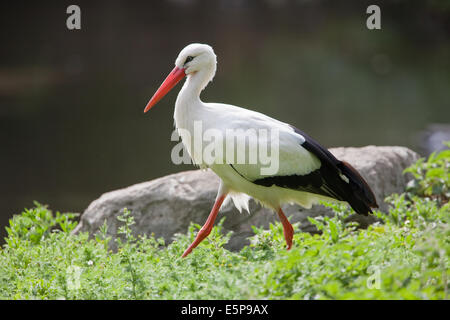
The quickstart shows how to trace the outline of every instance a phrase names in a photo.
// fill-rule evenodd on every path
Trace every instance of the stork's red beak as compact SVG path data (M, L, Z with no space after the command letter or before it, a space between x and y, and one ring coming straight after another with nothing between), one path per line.
M181 68L175 67L166 78L159 88L150 100L144 110L144 113L148 111L168 93L180 80L186 76L185 71L185 69Z

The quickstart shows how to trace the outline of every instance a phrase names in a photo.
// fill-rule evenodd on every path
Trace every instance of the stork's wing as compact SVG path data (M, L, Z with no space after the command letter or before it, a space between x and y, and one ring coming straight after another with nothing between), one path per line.
M243 177L256 184L268 187L274 186L321 195L343 201L345 201L342 194L337 190L336 181L340 187L344 178L330 179L330 171L334 177L342 173L337 166L341 163L327 150L310 137L294 127L289 127L290 131L284 132L280 132L279 141L279 166L277 172L268 175L258 174L255 169L262 169L262 163L256 168L249 165L232 164L233 169ZM260 141L260 143L268 143L265 141Z
M358 213L365 214L371 211L370 207L377 207L376 200L369 186L356 170L346 162L338 160L326 149L308 135L296 128L262 114L244 109L226 105L220 105L226 117L217 120L216 126L220 126L220 122L224 122L226 127L234 129L239 128L243 130L240 135L245 137L246 149L245 153L258 155L256 163L248 162L243 163L235 160L229 163L237 173L250 182L267 187L274 186L307 192L348 202ZM244 134L251 129L257 130L257 137ZM227 145L234 138L227 136ZM264 158L264 147L269 151ZM258 134L267 130L267 135ZM242 154L242 150L237 150L236 154Z
M321 163L320 168L306 175L282 176L267 177L253 181L253 183L267 186L271 185L275 185L327 196L340 200L348 202L356 212L365 215L372 212L371 208L378 208L375 196L367 183L358 172L348 163L337 159L326 149L308 135L295 127L292 127L297 134L302 136L305 140L302 146L308 151L319 159Z

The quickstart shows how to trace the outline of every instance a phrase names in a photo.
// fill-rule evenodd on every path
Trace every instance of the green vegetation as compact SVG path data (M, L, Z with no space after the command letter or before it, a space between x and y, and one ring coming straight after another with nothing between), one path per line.
M322 234L295 233L293 249L286 252L281 224L270 225L270 230L254 228L255 235L251 239L251 244L238 252L231 252L223 248L231 234L221 234L221 221L208 238L185 259L179 258L191 241L200 225L191 225L187 235L178 235L174 242L164 247L164 240L143 236L135 237L129 228L134 222L132 214L127 210L118 218L122 224L119 232L123 239L113 240L107 236L106 224L93 239L88 239L88 234L70 235L76 224L73 214L53 214L44 206L37 203L35 208L27 210L11 219L5 244L0 250L0 299L266 299L444 299L449 297L450 213L449 184L450 151L446 150L407 169L414 177L406 193L389 197L391 208L389 214L375 213L382 222L371 225L368 229L357 229L355 223L346 223L344 219L352 213L346 206L330 205L337 214L333 217L310 219ZM117 241L118 252L108 250L109 241Z

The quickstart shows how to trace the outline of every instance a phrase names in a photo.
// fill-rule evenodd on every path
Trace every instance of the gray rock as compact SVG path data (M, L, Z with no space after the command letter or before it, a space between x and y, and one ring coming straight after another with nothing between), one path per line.
M131 210L136 222L132 229L135 234L154 234L156 238L163 237L167 243L172 241L174 233L186 233L191 221L201 225L205 222L213 204L219 184L219 178L211 171L194 170L182 172L103 194L100 198L91 203L82 216L79 224L74 232L88 231L91 235L95 234L106 219L109 234L115 237L121 223L117 219L125 207ZM401 172L419 158L418 154L404 147L382 147L369 146L361 148L335 148L329 149L337 158L348 162L354 166L368 182L376 197L381 210L387 211L387 204L383 202L384 198L393 193L400 193L404 191L408 178ZM225 215L224 230L234 232L227 248L238 249L248 243L247 237L253 235L251 225L267 227L278 217L269 210L261 207L252 200L250 204L250 214L245 212L239 213L231 203L220 211L218 221ZM300 228L305 231L314 231L306 216L331 215L331 210L321 205L316 205L308 211L296 205L286 205L283 209L292 222L300 222ZM357 220L364 225L374 221L370 217L363 220L360 215Z

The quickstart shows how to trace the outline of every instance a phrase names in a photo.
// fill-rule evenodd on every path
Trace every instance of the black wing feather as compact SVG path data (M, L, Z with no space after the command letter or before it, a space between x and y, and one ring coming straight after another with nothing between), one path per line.
M347 201L353 208L358 213L365 215L372 212L371 207L378 207L372 191L367 183L355 169L347 163L339 160L326 149L308 135L295 127L292 127L296 133L304 137L305 141L302 145L305 149L314 154L321 162L320 168L305 175L271 176L252 181L253 183L268 187L275 185L280 187L317 194L333 198L342 201Z

